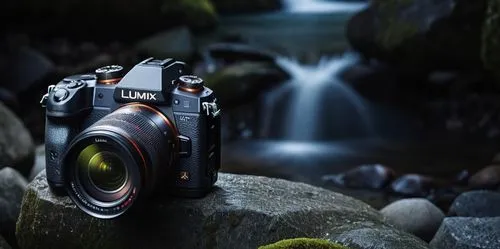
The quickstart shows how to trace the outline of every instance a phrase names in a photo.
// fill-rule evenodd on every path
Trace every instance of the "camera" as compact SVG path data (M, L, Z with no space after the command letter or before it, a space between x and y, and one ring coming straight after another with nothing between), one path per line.
M46 110L45 144L46 152L46 173L49 187L54 194L68 197L82 210L88 214L98 218L109 219L122 215L135 203L155 193L165 192L169 195L192 198L202 197L209 193L216 181L220 167L220 112L214 92L204 85L203 79L191 74L189 68L185 63L171 58L167 59L149 58L135 65L127 73L120 65L111 65L96 69L94 73L69 76L56 84L49 86L48 91L42 98L41 103Z

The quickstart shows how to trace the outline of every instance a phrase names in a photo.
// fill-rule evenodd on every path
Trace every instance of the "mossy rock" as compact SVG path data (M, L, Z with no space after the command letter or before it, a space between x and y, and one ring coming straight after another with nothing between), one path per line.
M399 231L387 224L379 212L361 201L324 189L296 182L258 176L240 175L220 173L215 188L206 197L195 199L167 197L159 195L142 204L136 203L126 214L115 219L105 220L92 217L79 210L68 197L55 196L48 187L45 173L43 170L29 185L24 197L16 228L16 238L21 249L69 248L76 249L128 249L145 248L149 249L180 248L255 249L284 239L297 238L316 238L332 241L338 241L352 249L429 249L428 245L414 236ZM363 229L376 232L358 232Z
M250 102L271 88L282 83L290 76L278 68L274 63L262 62L240 62L225 67L205 77L206 84L217 93L218 98L223 106L236 106Z
M293 239L282 240L278 242L268 245L259 247L259 249L349 249L349 248L339 244L330 242L326 240L310 238L297 238Z
M346 32L347 38L354 49L362 53L365 57L377 59L399 67L412 69L426 72L436 70L461 69L481 68L481 36L484 13L484 1L444 0L440 1L428 0L374 0L369 7L354 15L349 22Z
M482 42L482 58L485 68L493 72L495 75L498 81L500 81L500 0L487 0L487 8L485 20L483 28Z

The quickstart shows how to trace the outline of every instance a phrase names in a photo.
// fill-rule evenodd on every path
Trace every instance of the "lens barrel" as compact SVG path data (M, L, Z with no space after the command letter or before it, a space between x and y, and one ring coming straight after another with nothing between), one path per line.
M102 218L113 218L123 214L132 205L139 195L146 195L152 191L158 180L165 176L168 169L174 162L176 155L174 148L177 133L175 128L166 116L153 107L138 103L132 103L124 106L105 116L78 135L72 142L64 159L66 186L69 197L73 200L80 209L95 217Z

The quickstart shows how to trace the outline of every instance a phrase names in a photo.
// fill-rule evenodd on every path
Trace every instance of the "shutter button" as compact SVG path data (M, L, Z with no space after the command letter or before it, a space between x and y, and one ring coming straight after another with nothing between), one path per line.
M54 94L53 97L56 102L59 102L64 100L68 97L69 93L67 90L63 89L61 89L57 90Z

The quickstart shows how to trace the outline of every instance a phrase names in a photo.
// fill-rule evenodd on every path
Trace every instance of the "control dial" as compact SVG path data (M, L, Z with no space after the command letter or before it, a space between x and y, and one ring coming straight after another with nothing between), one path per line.
M119 82L122 78L124 75L124 71L122 66L116 65L108 65L110 66L106 66L99 68L95 71L97 78L97 82L101 84L115 84Z
M184 75L179 77L176 81L177 84L180 90L188 92L195 93L200 92L204 87L204 81L200 77L193 75Z

